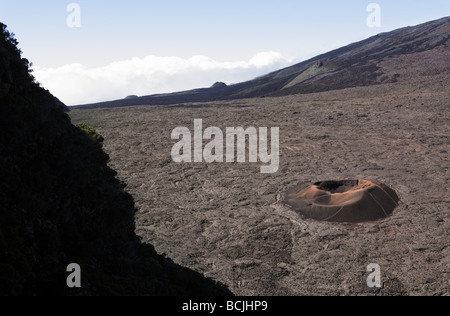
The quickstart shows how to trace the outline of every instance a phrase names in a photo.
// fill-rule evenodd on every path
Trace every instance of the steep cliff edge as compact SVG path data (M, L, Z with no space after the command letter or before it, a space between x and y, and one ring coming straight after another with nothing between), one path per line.
M22 58L13 35L6 30L6 26L0 23L0 262L0 295L232 295L225 287L193 271L174 264L171 260L157 254L151 245L141 243L135 232L134 216L135 210L133 198L124 190L124 186L116 177L116 172L107 166L109 158L103 151L101 146L80 129L72 125L68 116L64 113L65 107L53 96L36 83L29 70L29 62ZM66 286L67 267L71 262L81 265L82 288L71 289Z

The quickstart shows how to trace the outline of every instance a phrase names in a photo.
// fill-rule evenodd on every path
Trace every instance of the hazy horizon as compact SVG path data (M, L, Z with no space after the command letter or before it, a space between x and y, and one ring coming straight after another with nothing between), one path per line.
M203 0L191 1L150 1L143 3L136 1L118 4L112 4L105 1L76 1L73 7L70 1L45 0L38 3L30 1L0 1L1 22L5 23L10 31L15 33L24 57L32 61L35 78L47 89L69 106L123 98L129 95L146 95L207 87L220 80L228 84L251 79L374 35L402 27L416 25L450 15L450 1L435 0L424 3L377 1L317 1L313 3L302 1L228 1L224 3ZM377 3L381 9L380 14L381 26L368 26L367 19L371 13L367 9L371 2Z

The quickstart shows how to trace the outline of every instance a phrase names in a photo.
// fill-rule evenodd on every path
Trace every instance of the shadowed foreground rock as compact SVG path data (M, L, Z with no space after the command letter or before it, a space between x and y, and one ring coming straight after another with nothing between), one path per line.
M39 87L29 73L27 61L22 59L15 40L4 25L0 24L0 159L0 295L231 295L229 291L224 287L198 273L175 264L170 260L157 254L151 245L142 244L135 234L134 215L135 211L133 198L123 190L123 185L116 177L116 172L106 166L109 158L95 141L80 129L72 125L61 104L48 92ZM81 265L82 288L73 290L66 287L66 268L71 262Z

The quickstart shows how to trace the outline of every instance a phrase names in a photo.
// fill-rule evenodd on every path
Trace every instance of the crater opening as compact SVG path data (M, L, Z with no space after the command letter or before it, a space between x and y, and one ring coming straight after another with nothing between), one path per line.
M368 180L360 179L355 180L343 180L318 182L313 184L301 184L287 190L283 198L283 203L298 213L309 218L321 221L338 222L350 222L354 223L372 221L388 217L398 205L399 199L395 191L383 184Z
M343 193L358 185L358 181L356 180L346 180L342 181L327 181L315 183L314 185L318 186L321 190L327 191L331 193Z

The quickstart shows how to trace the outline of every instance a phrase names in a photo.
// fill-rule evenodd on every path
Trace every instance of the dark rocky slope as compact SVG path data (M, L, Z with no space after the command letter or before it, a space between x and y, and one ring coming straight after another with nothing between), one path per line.
M141 243L135 232L133 199L124 189L123 183L116 179L116 173L106 165L110 157L102 151L101 146L80 129L72 125L60 102L35 82L29 71L29 62L22 58L15 39L6 29L6 25L0 24L0 143L0 295L231 295L225 287L193 271L174 264L171 260L157 254L151 245ZM81 289L70 289L66 286L67 266L71 263L81 264L82 284Z

